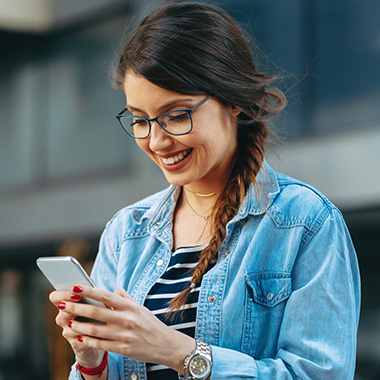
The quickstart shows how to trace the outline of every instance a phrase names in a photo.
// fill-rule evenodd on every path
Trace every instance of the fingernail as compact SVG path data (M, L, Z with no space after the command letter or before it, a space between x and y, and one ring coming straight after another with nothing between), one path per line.
M57 306L59 309L64 310L66 306L65 302L59 302Z
M72 321L70 319L67 324L69 328L70 327L71 329L72 325Z
M79 342L83 342L83 337L82 336L78 336L78 338L77 338Z
M72 300L80 300L81 298L81 296L77 294L71 294L70 297Z
M73 288L73 292L78 293L84 292L83 291L83 287L79 286L74 286Z

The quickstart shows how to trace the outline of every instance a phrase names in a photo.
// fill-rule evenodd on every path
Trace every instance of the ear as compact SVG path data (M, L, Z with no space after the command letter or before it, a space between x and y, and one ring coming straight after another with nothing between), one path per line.
M242 112L241 109L236 106L232 105L228 105L227 110L228 108L228 112L232 115L230 116L236 117Z

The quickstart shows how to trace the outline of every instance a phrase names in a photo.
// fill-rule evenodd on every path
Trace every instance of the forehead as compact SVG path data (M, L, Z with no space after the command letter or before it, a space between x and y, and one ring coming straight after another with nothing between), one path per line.
M188 97L188 95L180 94L163 88L156 85L144 78L140 76L133 72L128 72L125 77L124 82L124 90L127 100L127 104L137 108L152 106L160 107L160 105L179 98L184 97L182 98Z

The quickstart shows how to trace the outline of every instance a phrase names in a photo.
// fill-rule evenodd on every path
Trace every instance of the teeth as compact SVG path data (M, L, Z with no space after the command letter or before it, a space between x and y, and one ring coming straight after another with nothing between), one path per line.
M190 149L180 153L178 155L166 158L162 158L162 161L166 164L171 165L177 163L182 160L188 156L191 150Z

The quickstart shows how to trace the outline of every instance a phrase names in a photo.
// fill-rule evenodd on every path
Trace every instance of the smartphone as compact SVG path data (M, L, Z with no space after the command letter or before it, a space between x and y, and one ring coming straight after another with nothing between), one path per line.
M77 260L70 256L61 256L57 257L41 257L37 259L36 264L54 288L59 291L71 290L74 285L82 285L95 287L94 283L86 272ZM97 306L106 307L103 303L86 297L82 297L81 302ZM76 318L82 321L89 321L88 319L81 317Z

